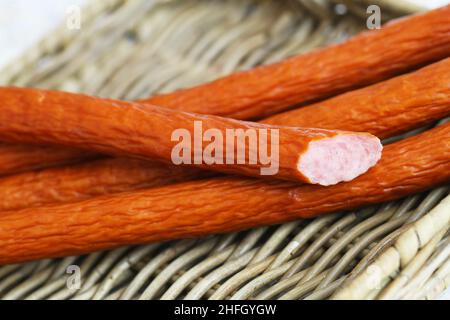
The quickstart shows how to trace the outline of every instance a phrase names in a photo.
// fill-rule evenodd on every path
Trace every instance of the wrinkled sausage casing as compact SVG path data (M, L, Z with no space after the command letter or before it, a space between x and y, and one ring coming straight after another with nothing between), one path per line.
M230 75L207 84L143 100L158 105L197 113L214 114L239 119L249 119L262 118L290 108L295 105L337 94L347 90L378 82L422 65L448 57L450 53L450 5L420 15L412 16L390 22L378 30L371 30L360 34L342 43L285 60L281 62Z
M340 210L347 210L361 206L395 199L445 183L450 180L450 123L387 146L378 165L353 181L326 187L307 185L301 186L286 182L266 182L262 180L225 177L184 183L152 189L96 198L75 203L5 212L0 215L0 263L5 264L37 259L80 254L127 245L206 235L216 233L240 230L263 225L268 225Z
M365 172L380 159L382 146L378 138L367 133L359 133L320 129L280 127L213 116L188 113L150 105L143 105L115 100L102 99L84 95L55 91L24 88L0 88L0 96L2 103L0 110L0 138L12 142L33 142L59 144L107 153L160 161L170 164L175 163L174 155L184 159L176 164L227 173L232 173L258 177L264 176L313 184L328 185L350 180ZM207 132L214 133L214 142L205 142ZM181 143L183 148L175 151ZM235 138L240 133L243 139ZM240 154L244 161L239 161ZM250 138L245 138L248 132ZM206 152L211 145L210 152Z

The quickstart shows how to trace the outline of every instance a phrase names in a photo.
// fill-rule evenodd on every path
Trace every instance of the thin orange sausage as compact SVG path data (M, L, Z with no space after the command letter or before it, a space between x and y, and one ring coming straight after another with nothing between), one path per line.
M70 164L93 159L100 158L100 155L92 153L88 153L84 150L68 148L63 148L51 146L40 146L17 144L9 144L5 143L0 145L0 176L5 175L10 175L32 170Z
M350 180L365 172L380 159L382 146L378 138L369 134L304 128L278 127L211 116L194 114L148 105L96 98L83 95L55 91L21 88L0 88L0 98L2 102L0 109L0 138L6 141L58 144L106 153L160 161L170 164L175 163L187 166L227 173L233 173L257 177L268 176L282 179L322 185L330 185ZM209 131L213 135L208 138L213 142L207 143L203 141ZM243 138L240 143L235 136L240 131ZM245 134L249 134L249 138L245 140Z
M315 126L328 129L335 128L352 131L358 131L362 128L366 131L376 135L381 138L388 138L428 124L432 122L450 115L450 57L414 72L391 79L368 87L343 94L322 102L276 115L264 120L264 123L277 125L281 124L291 126Z
M450 123L386 147L381 161L367 173L352 181L328 187L306 185L302 186L286 182L267 182L256 179L247 179L226 177L189 182L146 190L96 198L77 203L19 210L6 212L0 215L0 264L14 263L38 259L80 254L122 246L233 231L309 217L340 210L348 210L358 207L399 198L448 182L450 178Z
M213 114L239 119L259 119L291 108L295 105L308 102L381 81L419 66L445 58L450 56L450 5L420 15L412 16L388 23L379 30L373 30L362 33L343 43L290 58L281 62L230 75L204 85L150 98L142 101L158 105L196 113Z
M63 203L79 201L97 196L165 185L212 176L209 172L193 169L187 170L181 167L164 165L159 163L123 158L111 158L87 162L75 165L51 168L14 175L0 179L0 211L13 210L29 207L34 207L52 203Z

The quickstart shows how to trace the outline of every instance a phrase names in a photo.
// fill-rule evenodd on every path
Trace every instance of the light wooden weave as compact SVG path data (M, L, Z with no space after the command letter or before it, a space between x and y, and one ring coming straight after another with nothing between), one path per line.
M348 213L338 213L310 220L301 220L285 224L193 240L184 240L124 248L89 255L0 267L0 297L4 299L300 299L350 298L361 299L434 299L450 284L450 206L449 185L422 194ZM82 30L69 30L63 25L0 73L0 84L52 88L123 99L136 99L201 83L232 72L275 61L331 43L341 41L365 29L366 1L299 0L295 1L201 1L102 0L90 2L82 11ZM422 10L403 1L369 1L381 4L384 19ZM81 267L82 285L81 290L68 290L68 265L77 265ZM336 15L335 3L346 3L347 14Z

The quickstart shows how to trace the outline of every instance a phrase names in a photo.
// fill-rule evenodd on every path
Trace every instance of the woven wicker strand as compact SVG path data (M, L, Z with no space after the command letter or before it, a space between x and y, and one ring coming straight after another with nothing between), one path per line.
M338 213L310 220L303 220L224 235L123 248L76 257L69 257L0 267L0 298L5 299L312 299L341 298L377 299L399 298L434 299L450 285L449 238L449 187L442 187L422 194L348 213ZM365 29L366 1L346 1L348 14L335 15L335 4L344 2L327 0L315 1L302 0L282 1L193 0L183 1L108 0L90 2L82 11L83 16L82 29L78 31L60 27L0 73L0 84L30 86L67 90L120 99L139 99L158 92L166 92L208 81L237 70L244 70L259 64L271 63L296 54L341 41ZM379 0L384 20L423 10L403 1ZM82 283L80 291L67 288L68 265L78 265L82 273ZM409 135L384 141L389 143ZM416 134L429 127L408 133Z
M450 227L450 196L447 196L440 204L431 210L428 214L417 221L408 228L408 230L400 235L394 245L387 250L376 259L367 269L381 270L380 279L389 277L403 268L405 268L387 288L380 294L380 298L396 298L396 293L406 286L405 281L409 282L409 286L413 287L416 286L413 275L419 272L419 266L426 261L425 257L430 254L428 251L438 243L447 232ZM346 299L366 297L373 288L367 285L371 281L367 279L374 275L369 272L363 273L346 286L337 292L333 297L337 299ZM445 258L450 255L450 247L446 239ZM424 272L424 269L420 269L420 272Z

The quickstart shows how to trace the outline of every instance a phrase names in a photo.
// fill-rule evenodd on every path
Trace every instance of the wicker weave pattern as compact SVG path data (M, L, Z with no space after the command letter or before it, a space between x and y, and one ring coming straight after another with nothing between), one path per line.
M347 298L373 299L378 298L409 298L432 299L450 285L450 204L449 187L443 187L423 194L349 213L338 213L318 218L201 239L185 240L126 248L79 257L73 257L0 267L0 297L4 299L226 299L302 299ZM228 73L275 61L331 43L341 41L365 28L365 21L358 17L365 15L364 1L345 1L351 13L343 16L335 16L333 1L233 1L179 1L109 0L93 2L83 10L83 25L80 33L61 28L0 73L0 84L41 87L83 92L111 98L136 99L158 92L165 92L207 81ZM73 291L66 288L66 267L73 264L79 265L82 273L82 290ZM389 18L419 10L399 1L378 1L387 9L384 17Z

